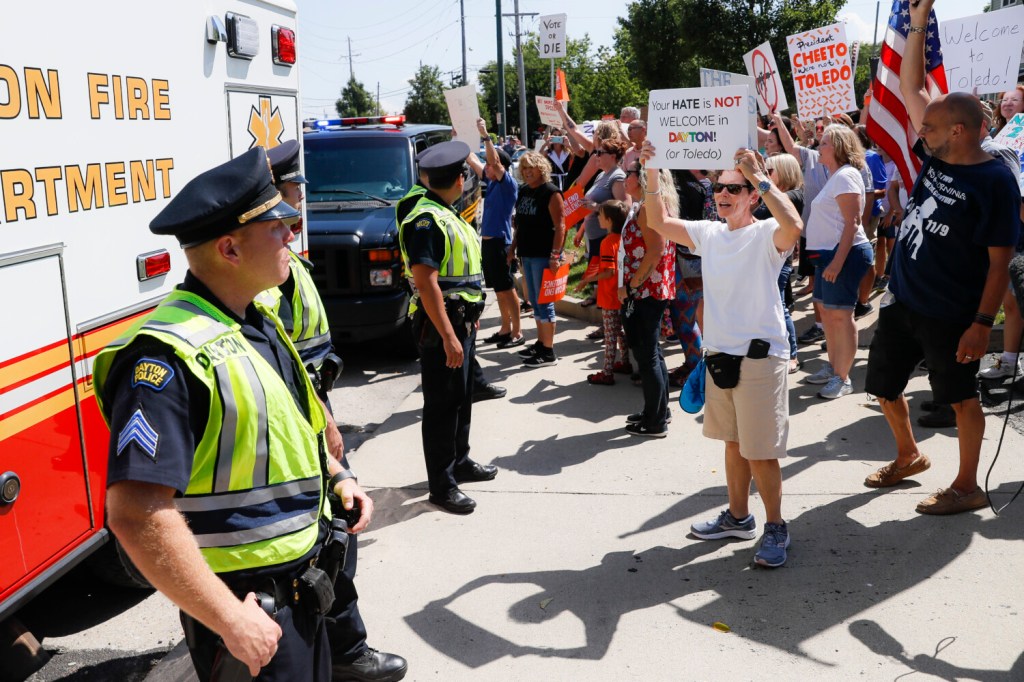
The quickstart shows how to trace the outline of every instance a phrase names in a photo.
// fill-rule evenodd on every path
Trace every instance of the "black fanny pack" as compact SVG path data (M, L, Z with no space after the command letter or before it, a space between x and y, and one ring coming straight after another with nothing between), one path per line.
M705 364L714 383L718 388L725 389L735 388L739 384L741 367L744 358L763 359L767 357L770 349L770 343L762 339L755 339L750 342L747 354L743 356L724 353L708 354L705 358Z

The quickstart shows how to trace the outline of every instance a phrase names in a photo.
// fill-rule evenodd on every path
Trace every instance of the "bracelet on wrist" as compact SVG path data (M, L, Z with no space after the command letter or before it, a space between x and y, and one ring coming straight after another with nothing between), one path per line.
M927 27L923 26L912 26L908 30L909 33L919 33L923 34L927 32Z
M354 479L357 483L358 480L354 473L349 469L345 469L333 475L329 480L327 490L333 493L336 486L341 482L348 479Z
M656 191L645 191L646 196L647 195L661 195L662 192L660 188Z
M976 313L974 318L974 322L990 328L994 326L994 322L995 320L994 316L981 313Z

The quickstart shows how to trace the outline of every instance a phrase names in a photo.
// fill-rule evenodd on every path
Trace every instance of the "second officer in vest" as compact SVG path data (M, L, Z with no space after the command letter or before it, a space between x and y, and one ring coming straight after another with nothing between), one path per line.
M458 488L460 482L492 480L497 474L496 466L479 464L468 458L473 388L472 371L477 322L483 308L483 282L479 239L476 232L451 206L463 193L469 148L464 142L451 141L436 145L419 157L419 169L427 175L429 188L399 226L400 243L406 271L411 274L417 291L412 327L420 351L423 397L422 438L431 502L453 513L467 514L473 511L477 503Z

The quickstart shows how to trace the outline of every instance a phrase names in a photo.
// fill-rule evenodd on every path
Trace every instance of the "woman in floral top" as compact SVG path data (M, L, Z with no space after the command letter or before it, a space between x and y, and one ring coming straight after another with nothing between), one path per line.
M621 236L622 280L619 296L622 301L623 323L629 344L637 361L644 394L644 409L628 417L626 431L634 435L661 438L666 436L669 416L668 389L668 371L659 343L660 323L668 304L675 296L675 249L673 244L648 227L643 202L644 196L643 177L637 164L626 171L625 188L634 202ZM661 179L663 199L673 216L677 214L678 200L671 174L666 171Z

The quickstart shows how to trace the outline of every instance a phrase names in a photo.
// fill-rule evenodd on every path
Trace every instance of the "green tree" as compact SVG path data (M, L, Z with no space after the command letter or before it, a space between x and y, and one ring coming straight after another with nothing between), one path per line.
M421 65L413 78L408 81L412 88L407 97L404 112L406 117L410 122L429 123L440 123L450 121L446 102L443 93L444 89L440 76L440 70L437 66Z
M341 91L341 98L336 101L336 109L341 117L356 117L377 115L377 108L375 99L362 83L351 77L347 84Z
M742 55L767 40L771 44L789 102L795 103L785 36L833 23L837 12L846 4L845 0L636 0L628 6L628 16L619 19L620 30L616 34L617 51L622 54L628 68L647 89L656 89L699 86L699 67L746 73Z

